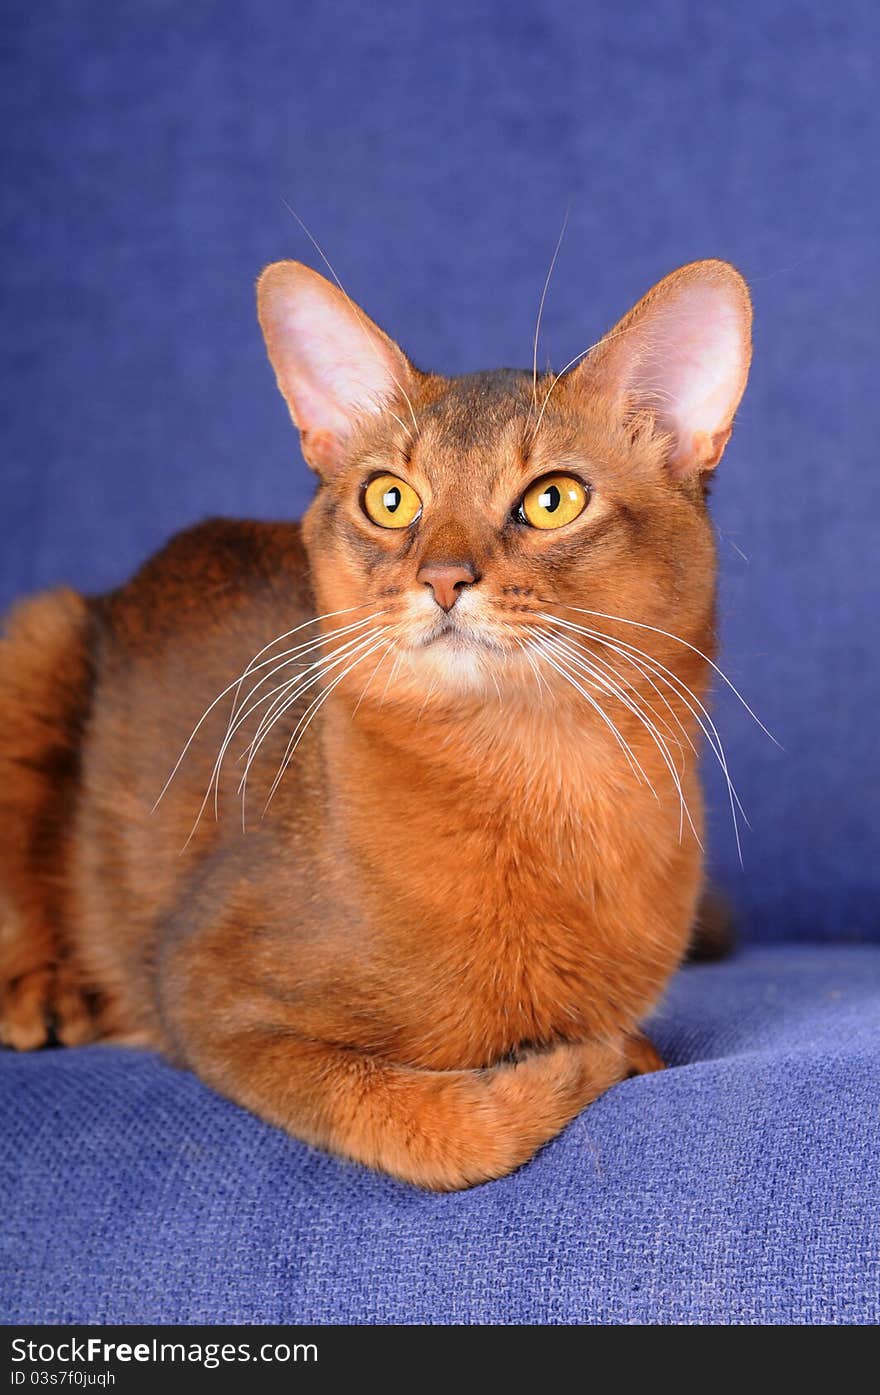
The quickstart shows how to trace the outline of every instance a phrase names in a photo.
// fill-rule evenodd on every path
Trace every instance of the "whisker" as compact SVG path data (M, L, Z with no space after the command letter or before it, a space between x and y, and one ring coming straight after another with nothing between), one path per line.
M699 753L685 726L662 691L647 673L637 665L633 664L646 680L665 706L683 734L692 752L698 759ZM668 723L656 713L654 708L650 707L651 711L669 732L684 760L684 753L681 743ZM625 681L619 670L606 661L603 665L622 682ZM681 793L682 817L687 806ZM680 818L679 840L681 841L683 830L682 818ZM604 663L598 656L592 655L592 662ZM693 830L693 823L688 810L688 820ZM695 832L698 844L702 847L701 841Z
M651 713L651 720L658 721L683 758L685 751L676 733L650 702L637 691L636 685L608 660L598 654L589 653L589 665L597 665L603 677L611 674L611 680L618 684L622 694L629 693L629 700L645 707ZM655 684L650 684L675 719L685 734L685 738L693 752L696 749L681 721L676 718L672 708ZM569 635L555 637L567 644L574 655L580 658L584 658L584 651L578 648Z
M715 531L719 538L728 544L733 551L737 553L740 558L746 565L750 565L751 560L742 550L731 535L725 532L715 523L713 523Z
M680 820L679 839L683 837L683 821L685 816L698 845L703 848L685 797L680 776L673 760L668 746L655 724L646 714L635 698L629 698L621 687L596 671L589 660L571 644L562 639L551 639L550 641L556 652L568 654L573 664L617 699L638 720L648 733L659 752L669 772L678 796L680 808ZM683 749L677 739L673 737L682 755Z
M391 667L383 689L379 704L380 708L383 706L390 686L398 670L401 658L399 652L395 657L394 661Z
M365 659L381 646L382 640L378 639L367 651L361 654L314 699L295 728L267 798L263 811L264 816L303 736L320 708L339 684Z
M245 672L225 687L205 710L186 742L170 774L151 809L151 814L155 811L171 784L198 732L210 714L228 693L241 684L248 671L257 659L271 647L303 629L322 620L365 608L368 603L313 617L281 635L263 647L249 664Z
M557 639L549 641L557 654L566 654L572 666L590 678L595 685L617 699L636 719L645 728L669 771L679 799L680 809L680 838L683 832L683 822L685 815L698 843L698 837L684 795L678 770L673 761L667 744L655 725L636 702L628 697L620 686L599 673L585 657L571 645Z
M330 640L337 640L388 612L380 611L351 624L333 629L268 659L254 667L252 662L240 680L234 696L232 708L215 767L215 774L232 738L246 717L274 693L278 693L287 683L281 683L249 706L243 714L238 705L241 686L247 676L251 676L262 668L281 660L258 680L242 703L242 708L254 698L260 687L277 673L296 663L300 663L307 654L319 649ZM218 816L219 781L215 779L215 820Z
M213 768L210 780L190 833L181 851L185 851L195 834L211 795L212 788L219 783L220 770L224 756L232 739L248 716L263 702L271 699L273 694L292 687L301 682L306 674L326 663L328 659L323 659L309 665L306 669L273 689L250 705L245 712L241 713L235 723L225 736ZM367 638L360 635L331 651L331 658L341 649L349 649L351 645ZM287 667L283 663L280 668ZM217 806L215 795L215 811Z
M751 826L730 775L723 744L711 715L695 693L676 675L659 661L637 647L621 640L612 641L609 636L598 630L553 616L555 623L579 632L610 649L647 677L646 666L684 704L696 721L720 767L725 781L739 860L744 865L736 810L738 809L747 827ZM675 718L687 736L686 730L678 717ZM640 660L633 658L637 654Z
M428 703L436 690L437 683L436 677L432 677L430 685L425 694L419 708L416 719L416 725L420 724L422 718Z
M545 303L550 283L567 227L570 215L571 207L570 202L566 209L561 229L545 280L540 300L535 330L533 346L533 398L532 413L537 412L537 368L539 337Z
M722 742L711 715L695 693L676 675L658 660L637 647L621 640L613 641L603 632L557 618L555 623L574 629L617 653L639 671L645 673L643 665L649 666L656 676L680 699L695 718L709 745L718 760L742 816L748 826L749 821L730 779ZM638 654L641 662L636 661L632 656ZM699 712L695 708L688 699L692 699ZM686 730L676 716L686 736Z
M541 424L550 397L558 384L567 372L594 350L627 332L631 326L626 326L622 329L613 330L592 344L569 360L554 378L543 400L541 409L530 440L534 441Z
M665 695L648 673L634 663L630 656L618 651L620 657L628 661L644 678L663 704L678 727L694 755L699 756L697 748L683 723ZM584 635L589 638L595 638L596 634L586 628L544 613L539 613L541 619L553 625L562 626L567 630ZM604 660L598 655L590 654L590 662L598 664L607 669L621 684L635 692L635 688L608 660ZM655 717L664 727L683 755L681 743L671 727L656 711L651 705L647 704ZM614 647L609 643L605 647Z
M287 686L292 690L276 700L263 716L257 730L238 760L246 759L246 768L239 787L240 793L257 753L269 734L270 730L301 694L320 681L325 674L387 632L389 626L382 626L364 635L359 635L347 641L328 655L308 666L302 673L295 676Z
M552 700L552 693L546 679L535 662L528 650L524 642L517 640L518 646L522 652L524 657L529 664L536 678L539 694L541 693L542 688Z
M307 646L301 646L307 653L317 649L322 649L325 643L331 640L341 639L344 635L357 629L388 612L380 611L368 617L363 621L329 633L312 642ZM324 659L344 651L352 641L366 636L360 635L354 635L342 645L330 650L329 655L324 655L319 659L308 665L298 674L292 676L287 683L292 684L297 682L307 673L320 666ZM249 693L246 702L253 697L259 686L275 673L295 662L300 663L306 653L299 653L295 659L289 659L280 664L262 679ZM245 716L261 704L264 699L262 698L252 704ZM272 711L270 707L262 720L266 720ZM233 728L233 732L242 724L240 719Z
M370 674L360 694L352 713L353 717L356 716L376 675L384 660L394 647L393 637L380 656L379 660Z
M640 775L659 803L659 797L643 769L629 746L603 708L549 652L540 640L533 646L536 653L569 683L594 709L611 732L624 753L634 773Z
M364 316L357 305L352 301L335 270L324 251L299 214L294 210L286 199L282 199L284 205L300 226L322 259L358 321L363 334L376 358L381 360L364 322ZM419 432L418 424L412 403L403 386L394 375L390 375L407 404L416 434ZM399 417L394 417L412 439L412 433ZM382 365L387 368L387 363Z
M721 679L737 699L748 714L765 734L779 749L783 749L778 741L760 720L729 678L714 661L695 646L681 637L649 624L580 607L564 605L563 608L600 618L648 630L679 643L704 660Z
M272 721L265 727L259 740L244 752L239 759L247 757L244 771L237 790L241 800L242 831L246 831L246 814L247 788L250 772L260 748L272 728L305 692L314 687L335 667L356 655L362 657L367 653L372 652L384 632L384 629L362 638L358 646L349 649L343 657L327 663L319 671L293 691L279 707ZM299 729L302 718L300 718L295 731Z

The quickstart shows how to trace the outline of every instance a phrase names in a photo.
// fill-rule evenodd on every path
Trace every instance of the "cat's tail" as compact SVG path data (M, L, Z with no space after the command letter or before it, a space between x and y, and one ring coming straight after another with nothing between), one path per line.
M81 744L90 706L92 683L92 616L87 600L70 589L60 589L33 597L11 609L0 631L0 999L0 1040L21 1050L39 1047L53 1034L69 1044L89 1038L91 1014L79 984L65 943L64 928L68 916L70 843L79 779Z

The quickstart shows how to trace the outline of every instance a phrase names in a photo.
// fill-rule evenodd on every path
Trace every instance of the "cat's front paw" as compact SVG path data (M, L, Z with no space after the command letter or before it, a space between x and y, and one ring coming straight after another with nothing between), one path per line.
M0 1044L21 1051L35 1050L53 1041L70 1047L91 1041L97 1034L93 1005L71 970L65 966L46 965L9 979L0 987Z

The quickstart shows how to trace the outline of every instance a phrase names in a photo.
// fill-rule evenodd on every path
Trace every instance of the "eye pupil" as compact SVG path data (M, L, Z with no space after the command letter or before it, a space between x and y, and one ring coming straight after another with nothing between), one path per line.
M588 505L591 489L576 477L558 471L535 482L526 491L517 509L517 517L520 522L539 529L559 529L576 520Z
M365 484L361 497L361 506L369 519L379 527L401 530L415 523L421 515L422 501L412 486L403 480L389 474L374 477Z

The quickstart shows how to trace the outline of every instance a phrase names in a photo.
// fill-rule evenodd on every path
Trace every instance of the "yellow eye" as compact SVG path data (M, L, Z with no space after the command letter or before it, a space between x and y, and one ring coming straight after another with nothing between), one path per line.
M585 509L589 500L588 488L574 477L566 474L550 474L535 482L526 492L518 509L519 520L539 529L557 529L575 520Z
M419 517L422 507L421 500L413 488L401 479L389 474L385 474L372 479L366 487L363 497L363 507L371 521L383 528L399 529L407 527Z

